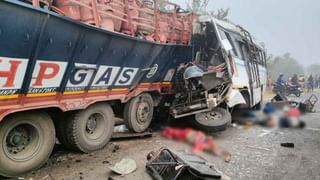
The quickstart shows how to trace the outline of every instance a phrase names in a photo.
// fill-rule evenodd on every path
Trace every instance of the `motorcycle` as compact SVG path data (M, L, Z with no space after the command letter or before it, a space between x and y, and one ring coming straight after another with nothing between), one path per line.
M288 96L292 94L296 96L296 97L300 97L303 91L301 85L291 85L288 84L284 85L274 85L273 91L276 95L277 94L279 93L284 95L287 96Z

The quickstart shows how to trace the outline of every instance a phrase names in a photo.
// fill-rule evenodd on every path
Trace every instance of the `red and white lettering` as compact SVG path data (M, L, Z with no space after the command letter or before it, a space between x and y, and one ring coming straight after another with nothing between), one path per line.
M27 66L27 59L20 59L12 58L0 57L0 89L16 89L21 88L23 81L25 73Z
M43 84L43 80L46 79L51 79L58 75L60 69L59 65L52 63L47 63L41 62L39 63L40 69L38 73L37 77L35 77L35 81L33 85L34 86L42 86Z
M14 85L14 81L18 67L22 62L20 61L11 60L9 61L10 67L10 69L6 71L0 71L0 77L4 77L7 78L6 83L2 86L5 87L13 87ZM1 58L0 60L0 64L2 62Z
M36 63L33 73L32 77L31 86L33 88L46 88L59 87L63 78L66 69L67 63L68 62L62 62L46 61L38 60Z

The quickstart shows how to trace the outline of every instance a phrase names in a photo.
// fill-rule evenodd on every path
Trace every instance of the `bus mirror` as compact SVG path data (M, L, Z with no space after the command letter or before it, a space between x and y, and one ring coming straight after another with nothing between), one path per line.
M229 52L228 51L232 50L232 47L228 39L223 39L221 42L222 46L225 50L225 51Z

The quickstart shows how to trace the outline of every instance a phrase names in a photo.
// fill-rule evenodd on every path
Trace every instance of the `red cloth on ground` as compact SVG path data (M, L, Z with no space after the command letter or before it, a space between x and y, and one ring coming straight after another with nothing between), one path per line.
M193 152L198 153L202 152L204 150L213 150L215 147L216 146L213 140L213 138L208 136L204 133L200 131L196 131L190 128L184 129L167 128L162 132L162 136L167 138L177 140L183 142L187 142L193 145Z

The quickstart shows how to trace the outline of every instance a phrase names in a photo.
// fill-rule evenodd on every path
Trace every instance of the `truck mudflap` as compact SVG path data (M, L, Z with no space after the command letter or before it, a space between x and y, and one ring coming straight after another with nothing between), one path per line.
M31 109L57 107L65 111L85 108L98 101L115 100L126 102L136 95L146 91L156 91L161 94L171 93L172 75L179 64L189 62L192 58L192 47L187 45L167 44L162 44L132 37L125 35L104 30L75 21L44 9L34 7L18 1L5 0L0 2L0 20L1 24L0 37L0 120L9 113Z

